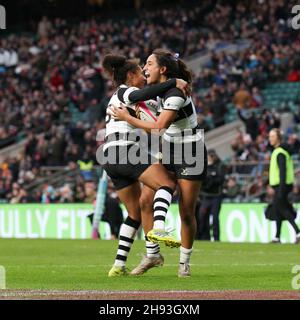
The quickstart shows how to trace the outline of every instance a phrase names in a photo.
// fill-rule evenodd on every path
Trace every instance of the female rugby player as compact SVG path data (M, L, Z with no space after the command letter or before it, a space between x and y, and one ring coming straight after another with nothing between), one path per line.
M120 199L124 204L128 212L128 216L120 229L119 244L115 262L108 275L111 276L127 275L125 264L132 244L141 221L141 214L138 200L141 194L140 182L149 187L155 193L154 198L157 205L154 209L155 216L162 217L160 227L164 232L164 218L171 201L174 190L176 185L164 166L158 163L152 164L156 160L153 160L146 150L141 149L138 142L135 140L134 127L125 121L118 121L112 118L108 107L107 111L105 143L102 150L102 159L106 158L106 162L102 163L103 168L111 178ZM103 66L110 76L118 88L111 98L108 105L124 102L131 104L130 113L134 115L134 104L141 100L141 93L144 97L160 95L177 85L182 88L185 88L187 82L174 79L162 84L150 86L142 90L137 91L136 88L142 88L145 83L145 78L137 61L129 60L122 56L109 54L104 57ZM166 233L164 233L164 242L171 247L181 245L179 242ZM144 158L150 159L145 163L139 163L135 164L131 163L130 154L138 154L140 159ZM144 157L142 153L146 153Z
M125 121L132 126L146 130L165 130L163 137L163 143L169 148L163 148L163 162L167 169L174 173L180 190L179 207L181 222L181 238L182 244L180 250L180 257L178 273L178 277L187 277L191 275L190 267L189 263L196 231L195 207L202 180L206 176L207 158L203 135L197 126L197 117L194 105L190 96L185 97L183 93L176 88L172 88L160 96L159 102L161 106L161 112L156 122L143 121L139 119L132 117L124 107L119 108L113 107L113 116L117 119ZM170 52L162 49L156 49L148 58L144 70L147 80L147 84L160 84L168 82L170 78L181 78L191 84L192 80L192 76L184 62ZM145 187L141 198L143 207L151 208L153 193L149 188ZM147 236L150 240L155 241L159 240L159 235L154 229L147 232ZM137 275L147 271L147 266L142 261L140 270L135 270ZM190 156L195 157L195 162L186 161L186 150L190 150ZM169 150L169 154L164 153L164 149ZM168 164L164 159L170 158ZM156 212L154 212L154 221L156 218ZM150 216L144 219L150 221ZM152 210L143 210L148 213Z

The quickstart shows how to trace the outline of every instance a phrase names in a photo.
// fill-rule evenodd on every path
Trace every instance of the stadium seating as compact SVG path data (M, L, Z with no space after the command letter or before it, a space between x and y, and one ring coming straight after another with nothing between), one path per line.
M203 126L208 132L224 124L229 125L240 119L233 98L241 82L245 83L252 99L255 99L252 89L257 88L261 103L251 107L261 125L257 137L266 139L266 131L272 127L263 116L263 109L271 110L269 117L274 118L274 111L280 112L287 111L295 114L295 123L290 124L291 133L300 133L299 119L300 82L286 82L287 76L291 70L298 69L297 49L294 45L297 35L276 22L276 16L271 19L273 24L267 33L259 25L255 25L253 17L260 15L269 18L270 11L275 15L276 11L269 8L278 5L268 0L263 7L259 1L248 5L240 0L237 6L227 5L205 5L205 1L191 9L186 5L183 10L171 8L133 12L123 20L112 22L111 17L90 17L85 21L73 24L62 19L51 21L40 21L33 33L16 33L1 39L0 48L5 54L10 50L18 55L17 64L12 66L1 55L0 100L0 124L3 129L0 133L0 147L2 142L16 143L24 140L23 149L17 156L19 165L27 168L30 177L33 169L38 171L36 178L43 178L44 171L39 169L54 163L59 166L67 166L70 159L80 158L94 154L97 146L84 138L85 131L94 136L96 131L104 127L105 100L111 93L111 84L104 79L100 65L101 58L111 48L132 57L136 56L144 60L154 47L162 44L177 52L192 65L195 73L194 86L194 99L197 112L203 116ZM14 167L10 158L15 158L16 154L8 150L21 150L17 148L3 148L0 153L1 164L8 164L9 168ZM29 153L26 138L34 129L37 140L32 145L38 145L38 151ZM39 30L42 23L50 23L52 28L52 36L41 35ZM54 154L49 153L41 160L41 152L45 149L58 148L61 154L48 161ZM241 8L246 8L250 13L239 26ZM7 189L22 180L16 173ZM94 83L100 90L92 90L90 86L91 77L95 76ZM257 143L253 140L251 144L244 144L243 148L251 150ZM232 159L226 155L225 159L229 164ZM62 132L64 141L57 140ZM279 52L282 58L279 62L276 58ZM102 107L92 109L93 103ZM217 97L216 101L210 100L213 95ZM81 150L71 152L73 147ZM221 22L218 16L223 12ZM221 106L222 112L216 116ZM259 149L264 154L268 151ZM62 142L66 147L60 147ZM288 5L284 10L289 10ZM66 32L63 36L62 29ZM136 44L131 46L126 43ZM235 155L238 159L238 151ZM186 18L190 19L188 24Z

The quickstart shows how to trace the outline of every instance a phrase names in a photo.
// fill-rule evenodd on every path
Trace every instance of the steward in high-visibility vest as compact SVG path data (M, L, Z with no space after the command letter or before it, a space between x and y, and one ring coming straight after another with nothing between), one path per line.
M87 182L93 179L92 168L93 170L93 162L92 160L88 161L78 160L77 163L79 166L81 174Z
M276 226L277 228L276 235L272 242L275 243L280 243L280 237L282 221L286 220L291 224L295 231L296 235L295 243L300 243L300 230L295 221L297 213L288 199L288 194L293 190L294 176L294 172L293 161L289 147L289 145L282 143L282 136L279 129L272 129L269 134L269 140L270 144L274 149L271 155L269 173L269 183L275 192L273 202L266 208L265 215L267 219L276 221Z
M78 160L77 162L81 171L91 171L93 168L93 161L91 160L87 162L86 162L82 160Z
M280 166L282 162L282 170L285 171L285 180L281 182L282 183L288 185L290 185L294 183L294 170L293 161L291 156L287 150L286 150L281 146L278 147L273 150L270 163L269 176L269 183L272 187L280 185ZM285 162L285 167L284 165Z

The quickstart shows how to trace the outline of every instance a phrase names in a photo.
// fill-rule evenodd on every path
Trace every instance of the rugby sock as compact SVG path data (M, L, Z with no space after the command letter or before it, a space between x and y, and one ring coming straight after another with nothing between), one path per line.
M148 258L155 258L159 257L160 249L160 248L159 244L154 243L149 241L148 240L147 236L145 236L146 244L146 254Z
M171 203L173 192L174 191L170 188L165 186L159 188L155 194L154 199L153 207L154 213L154 224L153 228L156 229L165 230L165 220L168 209Z
M181 246L180 249L180 264L189 264L191 255L193 250L193 248L189 249L185 248Z
M117 266L125 266L127 258L136 234L140 225L140 222L133 219L128 216L127 217L125 221L122 225L120 229L119 240L119 244L115 261L114 265Z

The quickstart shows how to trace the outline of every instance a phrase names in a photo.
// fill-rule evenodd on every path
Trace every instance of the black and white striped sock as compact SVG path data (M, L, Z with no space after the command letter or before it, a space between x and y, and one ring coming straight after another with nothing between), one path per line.
M136 234L140 225L140 222L133 219L128 216L125 221L122 225L120 229L119 240L119 244L115 261L114 265L117 266L125 266L127 258Z
M159 188L155 194L154 199L153 205L154 213L154 224L153 228L156 229L165 230L165 220L168 209L171 203L173 192L174 191L170 188L165 186L163 186Z
M148 240L147 236L145 236L146 244L146 254L148 258L155 258L159 257L160 249L160 248L159 244L154 243L149 241Z

